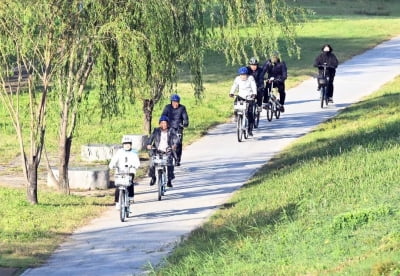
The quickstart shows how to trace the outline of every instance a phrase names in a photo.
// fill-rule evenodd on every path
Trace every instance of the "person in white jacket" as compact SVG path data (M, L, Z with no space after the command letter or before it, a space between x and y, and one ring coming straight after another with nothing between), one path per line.
M237 70L239 75L235 78L229 94L232 98L237 90L238 92L236 99L235 97L235 102L238 100L246 100L248 103L247 116L249 121L248 130L249 136L253 136L252 130L254 123L254 115L253 110L254 100L257 94L257 88L255 80L253 76L249 75L248 68L246 67L241 67Z
M122 139L122 148L117 151L113 156L109 164L109 169L116 169L116 171L128 171L131 177L131 185L127 187L129 199L132 201L134 196L134 185L133 180L135 176L136 172L140 165L140 160L138 154L132 147L132 139L128 136L124 136ZM119 209L120 207L119 202L119 190L116 186L115 194L115 198L116 208Z

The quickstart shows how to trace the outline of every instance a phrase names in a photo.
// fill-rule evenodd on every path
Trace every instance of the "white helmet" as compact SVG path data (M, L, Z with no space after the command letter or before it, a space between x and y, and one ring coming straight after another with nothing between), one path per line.
M122 139L121 143L124 144L128 143L132 144L132 139L128 136L123 136Z

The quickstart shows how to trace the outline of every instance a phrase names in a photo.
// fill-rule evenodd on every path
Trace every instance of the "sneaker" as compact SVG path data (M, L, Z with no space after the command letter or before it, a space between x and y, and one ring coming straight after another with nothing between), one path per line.
M263 109L267 109L267 104L265 103L263 103L262 106Z
M262 106L257 106L257 112L262 112Z
M331 96L328 100L329 103L333 103L333 100Z
M155 184L156 180L155 176L154 179L153 177L150 181L150 186L153 186Z
M119 202L116 202L115 205L116 210L120 210L120 206Z
M280 109L280 110L283 114L285 111L284 106L281 106Z
M172 180L168 180L167 185L167 187L173 187L172 182Z
M130 203L133 203L134 201L134 197L130 197L128 198Z
M253 135L252 131L250 131L248 132L249 136L253 136Z
M319 85L317 88L317 91L320 91L321 89L321 87Z

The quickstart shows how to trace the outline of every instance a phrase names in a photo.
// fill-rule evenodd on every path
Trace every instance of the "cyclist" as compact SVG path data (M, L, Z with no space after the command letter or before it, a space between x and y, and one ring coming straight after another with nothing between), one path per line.
M321 53L317 56L314 62L314 67L318 67L319 75L322 76L324 68L323 67L324 63L326 63L327 67L327 76L329 79L327 88L328 92L328 100L333 103L333 96L334 88L333 83L336 71L336 69L338 66L338 60L333 51L332 47L328 44L324 44L321 49ZM322 88L318 85L318 91Z
M273 83L274 87L277 87L280 97L281 112L285 112L284 106L286 94L285 91L285 81L287 78L287 70L286 63L280 60L278 52L274 52L270 59L266 61L262 68L262 77L266 74L269 81L271 84L271 78L274 78ZM271 87L267 85L267 87L265 90L266 94L264 98L264 103L268 102L269 99L267 95Z
M136 174L136 170L140 165L140 161L137 153L132 147L132 139L128 136L123 136L121 143L122 143L122 148L117 151L113 156L109 164L109 168L112 169L116 168L120 171L128 167L132 181L131 185L127 187L129 199L132 201L134 196L134 187L133 180ZM119 199L119 190L116 186L115 194L115 198L116 208L118 209L120 208Z
M262 104L264 93L264 77L262 74L262 69L259 65L258 61L255 57L251 57L249 61L248 66L249 75L253 76L255 80L257 88L257 98L256 96L257 102L257 108L260 113L262 109Z
M147 145L147 149L151 150L151 149L155 148L156 150L167 154L169 159L167 168L168 174L168 179L167 186L172 188L172 181L175 177L174 172L174 166L172 161L173 157L173 151L175 151L179 143L179 137L176 132L174 128L169 128L169 120L167 116L162 115L159 120L159 127L154 129L148 141ZM154 185L156 181L155 169L154 165L151 164L149 168L149 177L151 177L150 186ZM150 150L150 154L152 153Z
M247 67L240 67L238 70L238 76L235 78L229 94L231 98L238 89L238 94L235 100L235 102L238 100L246 100L248 103L248 107L246 111L249 123L248 128L248 132L250 136L254 136L253 135L252 131L254 123L254 113L252 112L253 108L254 100L257 94L257 86L254 77L249 74Z
M182 153L183 135L183 129L189 126L189 118L186 109L185 105L180 104L180 98L178 94L174 94L170 97L171 103L166 105L163 110L162 115L169 117L169 125L172 129L173 127L180 137L180 142L177 147L176 151L176 155L177 159L175 165L180 167Z

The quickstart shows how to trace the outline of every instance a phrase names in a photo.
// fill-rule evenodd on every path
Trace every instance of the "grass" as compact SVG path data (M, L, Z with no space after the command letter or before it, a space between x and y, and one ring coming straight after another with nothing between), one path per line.
M399 135L399 108L394 104L399 102L398 79L374 97L353 107L305 137L259 172L210 222L200 229L169 258L170 265L157 273L163 275L266 275L328 274L373 275L399 275L400 244L398 199ZM77 227L99 214L113 201L111 197L87 197L58 195L39 186L39 206L28 206L25 202L25 191L20 189L0 188L0 267L27 267L42 263L60 242ZM329 42L342 62L397 34L400 27L400 4L393 1L374 1L384 7L390 7L390 16L367 16L356 11L366 9L380 11L367 1L321 0L317 1L297 0L303 6L315 8L316 14L299 32L298 42L302 49L302 58L289 57L280 49L289 70L288 89L316 72L311 65L322 44ZM226 121L231 114L231 100L227 95L238 66L228 66L221 54L208 52L205 63L205 94L200 102L193 98L190 84L180 81L177 89L189 111L190 125L185 134L186 145L195 140L213 126ZM90 143L118 143L123 133L141 133L142 120L140 102L128 107L125 116L101 121L96 106L96 98L92 93L73 142L74 161L79 161L80 145ZM0 103L0 149L2 153L0 165L6 167L0 174L21 173L17 164L9 167L12 162L19 162L15 134L4 108ZM57 114L50 108L49 113L46 147L50 154L55 155ZM153 124L155 124L167 99L156 107ZM188 80L186 73L181 72L181 79Z
M220 210L204 226L197 230L168 258L166 267L152 273L159 275L399 275L400 271L400 170L400 108L398 104L400 97L400 77L374 95L344 111L337 117L325 123L309 134L299 140L278 157L264 167Z
M32 206L26 200L26 193L24 189L6 188L0 186L0 267L26 267L41 264L48 256L64 239L68 235L76 228L85 224L88 220L101 214L114 201L110 196L98 197L68 196L55 193L40 189L38 196L40 204Z

